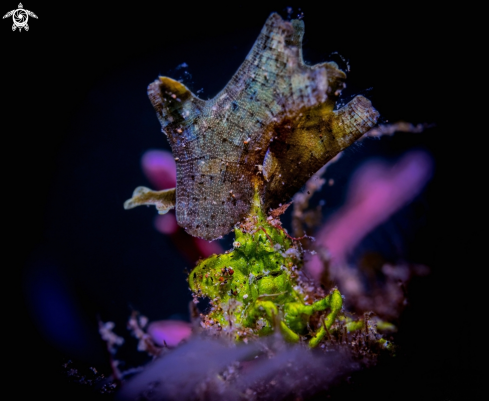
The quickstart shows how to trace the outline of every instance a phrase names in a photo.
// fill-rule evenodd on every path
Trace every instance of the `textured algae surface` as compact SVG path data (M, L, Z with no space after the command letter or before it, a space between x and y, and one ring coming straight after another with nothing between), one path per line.
M376 124L379 115L368 99L358 96L338 111L333 108L345 85L346 76L333 61L310 66L305 64L302 57L302 40L305 25L301 20L285 21L277 14L271 14L246 59L223 90L210 100L201 100L181 83L167 77L161 77L149 85L148 94L176 160L177 182L174 205L178 224L191 235L209 240L218 238L230 232L237 223L250 214L256 185L266 211L288 201L318 169L355 141ZM136 192L127 204L128 208L143 204L156 204L155 196L140 200ZM166 205L159 212L164 212L170 208Z

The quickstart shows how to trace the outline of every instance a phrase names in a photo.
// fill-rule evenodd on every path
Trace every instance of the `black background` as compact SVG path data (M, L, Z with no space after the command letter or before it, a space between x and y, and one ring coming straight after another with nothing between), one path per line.
M422 136L399 135L355 148L347 158L345 169L351 169L372 154L395 158L411 147L429 150L436 162L435 176L421 197L423 225L407 236L412 242L404 251L403 258L432 266L432 275L414 283L399 340L405 351L399 358L359 375L337 393L346 397L373 395L380 399L415 399L440 400L467 399L482 377L474 368L474 347L469 347L464 305L458 295L465 282L446 240L450 220L440 207L448 201L441 196L441 183L451 179L441 144L460 134L450 126L450 93L442 73L456 54L438 14L406 3L384 8L366 4L360 7L349 3L314 6L301 3L228 3L224 6L178 2L139 3L116 5L56 2L48 5L34 1L22 4L40 18L29 20L30 31L11 32L11 19L1 20L2 78L2 210L7 219L2 299L4 344L10 367L4 390L11 388L20 395L29 390L56 400L68 397L95 398L89 389L70 383L61 365L70 358L81 371L89 366L107 369L106 355L97 333L97 317L116 322L119 333L127 337L124 323L132 307L153 319L186 318L189 297L183 269L191 266L152 225L154 214L145 209L124 212L121 205L137 185L149 185L140 170L140 157L147 148L168 148L146 94L146 86L160 74L182 79L195 92L203 87L203 98L212 97L224 86L245 57L271 11L283 14L286 6L291 6L296 14L303 11L305 24L304 59L312 63L340 58L330 54L339 51L352 65L344 98L365 92L387 121L432 122L438 126ZM326 213L340 204L342 194L331 194ZM338 183L347 183L348 170L336 171ZM192 77L186 79L176 67L185 62ZM17 6L3 2L3 14Z

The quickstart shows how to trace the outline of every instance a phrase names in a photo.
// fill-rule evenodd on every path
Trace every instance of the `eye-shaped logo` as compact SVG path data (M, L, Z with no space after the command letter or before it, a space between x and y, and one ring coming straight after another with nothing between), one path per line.
M12 30L14 31L18 28L20 33L23 27L27 31L30 29L27 23L29 16L33 17L37 19L39 18L32 12L23 8L23 4L19 3L18 8L9 12L3 16L3 19L12 16L13 20Z

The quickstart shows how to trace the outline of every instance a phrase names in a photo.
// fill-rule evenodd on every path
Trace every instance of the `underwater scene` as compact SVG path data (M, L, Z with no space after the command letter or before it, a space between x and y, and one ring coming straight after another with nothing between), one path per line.
M442 164L440 142L451 135L441 103L445 100L436 74L442 62L430 17L416 10L389 11L335 4L325 6L277 2L258 6L239 3L224 6L169 4L102 7L95 13L80 4L69 26L54 26L48 15L60 17L60 9L29 6L37 15L28 32L5 30L15 46L25 45L37 59L40 83L32 82L34 115L16 118L33 140L18 139L17 149L24 149L31 194L23 200L28 213L19 227L29 232L12 278L15 298L5 298L16 330L20 332L23 358L38 392L53 399L136 400L337 400L362 398L448 400L465 399L482 373L471 371L470 354L462 345L462 331L444 328L461 313L455 286L457 269L440 237L447 233L440 221L440 183L449 176ZM28 62L10 73L29 76ZM13 105L25 101L12 84ZM55 41L56 29L68 39L66 46Z

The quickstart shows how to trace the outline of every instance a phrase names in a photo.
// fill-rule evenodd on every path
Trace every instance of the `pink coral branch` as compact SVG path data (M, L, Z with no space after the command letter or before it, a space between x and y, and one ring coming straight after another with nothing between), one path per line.
M156 344L160 346L176 347L182 340L189 338L191 334L191 324L186 322L175 320L164 320L160 321L151 322L148 328L148 333Z
M432 158L424 151L412 151L403 156L395 165L391 166L379 161L371 161L358 170L352 180L345 205L324 225L317 236L317 245L325 247L329 251L332 261L337 264L345 263L347 254L371 231L419 194L432 175L433 165ZM322 264L317 256L309 262L308 268L314 276L318 276L322 268Z
M178 225L174 214L171 210L168 214L156 216L154 224L155 228L161 233L169 236L178 249L182 252L187 259L192 262L200 258L206 258L214 254L218 254L224 252L218 241L210 242L197 238L191 237L182 230ZM176 187L176 165L172 153L164 150L148 150L143 156L141 161L143 170L148 179L157 191Z
M176 187L176 166L175 161L171 152L160 150L150 150L145 152L141 160L142 168L145 174L154 187L158 190L170 189Z

